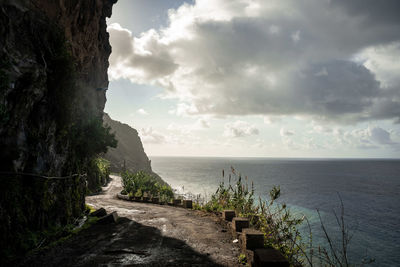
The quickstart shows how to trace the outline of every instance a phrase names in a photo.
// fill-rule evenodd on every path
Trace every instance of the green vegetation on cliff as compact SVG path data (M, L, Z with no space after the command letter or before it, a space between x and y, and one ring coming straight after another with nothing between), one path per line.
M103 186L111 179L109 178L110 172L110 162L103 158L99 157L98 157L91 160L88 167L87 178L87 193L90 194L98 192L101 190L101 186Z

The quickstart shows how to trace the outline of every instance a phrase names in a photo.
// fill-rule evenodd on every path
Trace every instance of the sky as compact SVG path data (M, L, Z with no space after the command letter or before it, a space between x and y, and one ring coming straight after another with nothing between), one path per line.
M138 130L147 154L151 156L204 156L330 158L400 158L400 15L400 1L394 0L379 1L371 0L172 0L119 0L113 9L113 16L107 21L112 51L108 73L110 81L105 111L114 119L127 124Z

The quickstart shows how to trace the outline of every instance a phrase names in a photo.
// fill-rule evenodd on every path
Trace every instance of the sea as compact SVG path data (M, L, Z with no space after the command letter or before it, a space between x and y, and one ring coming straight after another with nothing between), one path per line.
M396 159L296 159L274 158L234 158L212 157L150 157L153 170L157 173L168 183L179 192L185 194L200 194L204 197L210 197L216 190L221 180L228 184L228 175L232 167L250 182L254 183L256 198L267 199L271 188L275 185L280 186L281 192L280 203L286 203L295 216L306 216L310 222L313 234L313 246L327 246L327 242L322 231L318 210L329 235L334 239L333 244L339 244L341 232L334 215L334 211L340 217L342 200L344 209L344 219L351 238L348 252L350 260L354 263L361 263L362 259L374 259L373 263L367 266L400 266L400 160ZM306 241L309 231L305 224L300 229ZM222 169L226 177L222 178Z

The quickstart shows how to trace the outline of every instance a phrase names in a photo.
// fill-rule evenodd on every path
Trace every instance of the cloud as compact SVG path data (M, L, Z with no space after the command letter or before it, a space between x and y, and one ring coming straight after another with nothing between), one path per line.
M110 35L110 42L112 46L112 53L110 56L109 76L112 81L121 78L125 78L129 79L133 82L140 83L145 83L155 79L162 78L174 72L177 67L168 53L164 51L164 48L163 44L159 43L159 36L157 32L153 30L148 32L140 38L134 38L130 31L121 27L117 22L107 27L107 29Z
M374 25L378 25L388 27L398 28L400 25L400 19L398 15L398 10L400 10L400 2L396 0L386 0L383 4L379 4L374 0L354 0L350 1L342 0L331 0L330 3L333 7L340 7L346 13L351 16L357 16L361 20L363 24L367 26Z
M308 132L310 133L323 134L330 134L334 131L333 130L331 127L324 125L317 124L316 122L312 121L311 124L312 129Z
M279 122L283 121L282 120L282 118L278 116L264 116L263 119L264 123L268 125L273 124Z
M294 138L296 134L295 131L286 129L285 128L281 128L279 133L281 138L281 141L284 147L287 149L291 150L310 149L313 144L310 140L305 144L302 142L298 140L295 141L295 138Z
M295 132L290 130L287 130L283 128L281 128L280 131L280 136L282 137L287 136L291 136L295 135Z
M137 113L141 115L148 115L149 113L143 109L141 108L137 110Z
M289 0L285 1L277 0L199 0L191 4L184 4L179 9L169 11L169 25L163 29L147 31L136 37L116 23L108 27L113 51L110 60L109 74L111 79L127 78L134 82L156 84L165 88L164 97L177 99L179 103L175 111L177 115L215 115L220 116L260 114L266 116L304 116L320 121L332 121L336 123L345 124L378 119L391 119L400 121L400 82L398 78L398 65L389 59L400 54L399 16L393 10L399 3L390 0L384 3L356 0L356 4L340 0Z
M204 130L210 128L210 122L208 118L206 117L202 117L197 119L194 123L188 124L183 124L171 123L167 126L167 130L184 135L192 134L195 131L199 131Z
M152 127L147 127L149 128L142 128L140 131L140 136L143 143L154 144L162 144L167 142L167 140L166 136L159 132L155 131L154 131Z
M193 130L186 126L182 126L175 124L170 124L165 131L164 128L162 132L153 129L152 127L142 128L140 131L140 135L141 139L144 144L172 145L180 145L193 146L203 144L198 136L193 133Z
M300 40L300 31L298 30L292 34L291 37L294 43L298 43Z
M389 88L393 88L400 85L400 78L398 74L400 71L400 42L395 42L387 45L383 45L371 47L366 48L361 51L355 56L356 60L360 62L367 68L373 72L377 78L381 83L383 87Z
M350 130L344 130L341 128L332 128L325 126L316 124L315 122L311 122L312 128L308 133L313 135L301 135L299 136L293 131L281 128L280 133L282 143L287 149L294 150L310 150L331 149L336 150L340 147L346 149L374 149L385 148L398 149L400 144L393 140L395 132L386 130L378 126L369 126L365 128L358 128ZM317 136L322 134L325 137L322 139Z
M398 147L398 143L392 140L391 133L382 128L378 126L372 126L374 127L369 127L362 129L356 129L349 131L344 131L340 129L335 129L333 134L336 138L336 141L340 144L345 146L358 148L363 149L375 149L381 147L387 146Z
M223 136L228 137L234 137L234 138L254 135L258 135L259 134L259 130L253 125L243 121L238 120L234 122L225 124Z
M374 143L382 145L392 145L397 144L391 140L391 134L387 131L379 127L372 127L374 128L369 128L369 132L370 138Z
M210 123L208 119L204 118L201 118L197 120L195 125L196 127L201 129L210 128Z

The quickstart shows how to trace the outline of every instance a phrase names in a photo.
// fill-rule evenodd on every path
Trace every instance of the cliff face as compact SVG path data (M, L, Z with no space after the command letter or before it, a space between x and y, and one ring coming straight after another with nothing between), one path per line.
M106 147L112 143L112 138L102 126L102 117L105 100L105 91L101 89L108 86L107 72L109 55L111 51L106 30L106 18L111 16L112 5L117 0L0 0L0 165L1 188L0 197L0 248L6 245L9 250L24 248L32 244L26 244L26 233L38 230L54 225L61 225L70 222L81 213L84 207L84 196L86 184L83 174L94 155L106 151ZM60 179L48 179L43 176L64 177ZM0 254L8 254L2 248Z
M144 151L143 146L137 131L126 124L111 119L108 114L104 114L103 120L105 125L111 127L111 131L114 133L118 143L117 147L108 149L108 150L104 157L111 162L111 172L120 172L125 169L130 171L135 172L142 170L152 174L152 171L150 161Z

